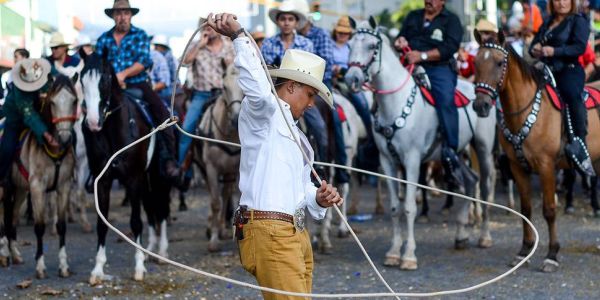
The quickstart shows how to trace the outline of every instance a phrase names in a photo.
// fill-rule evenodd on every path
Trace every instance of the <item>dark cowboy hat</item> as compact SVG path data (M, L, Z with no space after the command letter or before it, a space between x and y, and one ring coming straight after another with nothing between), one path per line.
M132 8L130 5L128 0L115 0L112 8L108 8L104 10L105 14L109 17L112 18L113 12L117 10L130 10L132 14L132 15L136 15L139 11L139 9L137 8Z

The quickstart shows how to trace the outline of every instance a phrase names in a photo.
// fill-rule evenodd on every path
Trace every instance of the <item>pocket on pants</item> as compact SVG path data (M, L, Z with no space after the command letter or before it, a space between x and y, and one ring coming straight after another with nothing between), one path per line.
M244 228L244 239L238 241L238 247L239 251L240 259L242 266L246 271L255 276L256 274L255 250L254 243L254 238L251 230L248 230L248 228Z

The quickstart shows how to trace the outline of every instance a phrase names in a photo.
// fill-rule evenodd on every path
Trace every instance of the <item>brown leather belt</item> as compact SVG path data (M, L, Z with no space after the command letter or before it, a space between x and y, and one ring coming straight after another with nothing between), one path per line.
M256 220L278 220L288 222L294 225L294 220L293 216L285 213L270 211L251 210L249 211L245 211L242 213L242 217L247 220L253 219Z

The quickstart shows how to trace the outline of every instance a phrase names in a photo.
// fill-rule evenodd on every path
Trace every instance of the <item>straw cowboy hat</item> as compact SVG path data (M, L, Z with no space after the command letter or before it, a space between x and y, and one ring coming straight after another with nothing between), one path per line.
M109 17L112 18L113 12L116 10L127 10L131 11L132 15L136 15L139 11L139 9L137 8L132 8L130 5L128 0L115 0L112 8L108 8L104 10L105 14Z
M159 45L163 46L167 48L170 48L167 36L163 34L156 34L152 40L152 44Z
M335 27L334 30L335 32L342 33L352 33L352 30L349 18L348 16L342 16L337 22Z
M61 33L57 32L56 32L52 34L49 43L49 47L51 48L63 46L68 46L71 44L66 42L65 43L64 37Z
M485 19L480 19L476 25L475 30L479 31L480 32L491 32L498 33L498 29L496 25L489 21Z
M15 86L22 91L30 92L38 90L45 85L48 80L48 75L51 69L50 63L45 59L25 59L17 62L10 72Z
M278 8L271 8L269 11L269 16L272 22L277 23L277 16L282 13L289 13L295 15L298 20L298 28L302 28L307 20L306 15L308 12L308 5L305 0L286 0L282 2Z
M308 85L318 90L318 94L329 106L333 108L333 99L331 93L322 81L325 68L325 60L314 54L305 51L294 49L288 49L284 54L280 68L269 70L270 75L275 78L284 78Z
M265 38L266 37L264 32L260 31L256 31L251 33L252 38L256 41L264 40Z

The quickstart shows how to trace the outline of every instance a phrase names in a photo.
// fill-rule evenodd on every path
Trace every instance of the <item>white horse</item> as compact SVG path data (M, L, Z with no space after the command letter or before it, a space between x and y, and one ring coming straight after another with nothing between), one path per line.
M374 120L388 131L389 140L382 134L375 132L375 140L380 152L380 162L385 175L396 176L399 166L404 167L407 181L418 182L421 163L433 160L439 160L441 156L441 147L436 109L424 100L409 72L402 66L391 47L388 39L381 32L372 16L368 22L362 22L357 29L355 21L351 22L357 30L351 40L350 67L345 78L348 85L356 89L365 83L370 82L376 90L389 92L376 94L377 114ZM416 199L416 186L407 185L403 211L399 208L400 203L397 197L397 184L389 179L387 183L391 205L393 231L392 246L386 254L385 265L400 265L400 269L411 270L417 269L416 244L414 236L414 223L417 212ZM459 108L459 150L464 149L469 143L473 144L479 159L481 176L480 185L482 198L488 201L492 200L493 195L491 191L493 166L492 151L496 129L496 120L494 116L478 119L470 103L466 108ZM458 214L455 248L463 248L467 246L469 234L467 228L469 202L464 200ZM479 247L490 247L492 243L486 206L483 212L483 221L479 243ZM400 225L400 216L402 212L406 215L407 225L407 236L405 252L401 257L402 239ZM473 85L458 84L462 93L470 99L475 99ZM466 186L467 194L474 194L474 187Z

